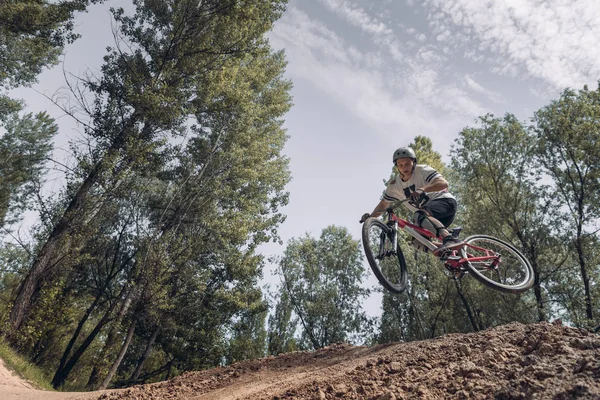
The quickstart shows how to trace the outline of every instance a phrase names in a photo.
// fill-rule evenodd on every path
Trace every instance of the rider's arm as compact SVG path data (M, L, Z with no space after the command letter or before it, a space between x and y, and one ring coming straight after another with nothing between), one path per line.
M390 201L385 200L381 200L370 215L372 216L370 217L378 217L382 215L383 213L391 203Z
M418 189L420 189L427 193L429 192L433 192L442 191L448 189L449 186L448 183L443 177L440 176L436 178L433 181L426 185L420 188Z

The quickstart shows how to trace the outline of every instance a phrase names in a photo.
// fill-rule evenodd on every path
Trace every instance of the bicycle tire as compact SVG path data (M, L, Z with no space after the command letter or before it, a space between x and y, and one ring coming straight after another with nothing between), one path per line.
M362 229L362 238L365 254L370 266L381 285L391 292L396 293L401 293L406 289L408 278L406 263L402 252L398 245L396 253L390 253L390 249L393 244L392 239L392 229L378 219L371 217L364 222ZM379 254L382 247L384 250L384 255ZM381 240L383 240L383 246L381 246Z
M528 260L513 246L506 242L491 236L485 235L474 235L465 239L466 246L461 249L462 257L466 258L479 255L483 255L483 251L477 254L477 250L473 247L468 246L477 246L500 253L501 256L500 265L492 270L487 268L486 262L468 262L466 263L471 275L485 285L494 289L504 292L517 294L525 292L533 286L535 278L535 273ZM491 278L495 274L497 275L497 279Z

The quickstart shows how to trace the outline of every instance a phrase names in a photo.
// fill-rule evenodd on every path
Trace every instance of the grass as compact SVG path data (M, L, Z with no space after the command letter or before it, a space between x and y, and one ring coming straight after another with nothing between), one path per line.
M2 359L6 367L22 379L28 381L34 388L44 390L54 390L52 387L48 378L37 366L25 360L12 349L4 340L0 339L0 359Z

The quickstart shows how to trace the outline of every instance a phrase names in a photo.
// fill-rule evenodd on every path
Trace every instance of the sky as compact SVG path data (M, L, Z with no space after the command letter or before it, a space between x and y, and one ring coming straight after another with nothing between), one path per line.
M289 136L284 152L289 157L292 179L288 186L290 201L283 211L288 217L279 230L283 245L273 243L260 247L264 256L281 256L287 240L308 234L316 238L329 225L345 226L357 241L360 237L359 216L374 209L384 188L383 180L391 173L393 151L412 142L416 135L428 136L444 161L448 162L451 147L463 127L476 126L476 117L491 113L499 117L510 112L526 123L536 111L558 97L565 88L580 89L586 84L595 89L600 78L600 1L594 0L290 0L286 11L268 35L272 48L285 51L287 62L286 77L293 82L293 107L285 117L285 127ZM45 97L64 96L65 76L98 73L106 47L113 44L109 6L126 6L128 1L110 0L77 17L76 29L83 37L67 48L60 65L43 73L34 87L16 90L13 95L25 99L30 111L48 110L59 122L55 159L68 158L68 141L77 138L81 128ZM376 293L364 304L370 315L378 315L380 297ZM275 285L279 278L271 274L276 265L268 264L263 283ZM50 174L50 190L60 190L60 177ZM376 285L372 275L365 285Z

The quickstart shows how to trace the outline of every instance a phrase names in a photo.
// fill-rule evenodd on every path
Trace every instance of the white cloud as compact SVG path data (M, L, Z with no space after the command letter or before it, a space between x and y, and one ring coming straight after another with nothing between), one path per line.
M275 48L285 48L288 60L288 71L293 77L308 80L334 100L371 125L377 131L389 135L399 132L410 132L414 135L423 132L437 132L447 135L446 129L461 128L465 113L470 117L482 114L484 110L477 101L471 99L467 91L455 84L442 85L438 69L443 68L445 58L433 48L424 46L414 55L401 57L394 49L399 48L399 43L388 26L366 15L363 10L355 7L343 8L346 2L342 0L323 0L340 7L344 16L374 38L379 45L368 51L358 49L349 45L339 35L295 7L290 7L275 27L271 40ZM400 61L390 63L384 60L400 56Z
M319 0L332 11L346 20L353 25L357 27L363 32L371 35L375 43L385 47L395 61L401 61L405 56L402 51L396 40L393 30L383 22L374 17L370 16L365 10L357 6L346 0Z
M378 60L374 54L366 54L353 47L346 47L341 38L321 24L312 20L304 13L292 7L287 12L274 30L271 40L275 47L284 47L289 61L288 73L309 81L368 122L380 126L383 131L394 125L410 125L414 127L420 124L429 124L430 120L414 114L413 106L402 104L402 100L395 97L394 91L390 90L381 68L374 63L369 64L364 60Z
M478 82L470 75L466 75L464 79L466 86L470 89L475 93L482 95L489 99L495 103L499 103L504 101L499 93L493 91L486 88Z
M473 60L491 63L493 72L510 76L527 75L542 79L559 90L567 86L576 87L596 81L600 75L600 2L596 0L549 0L542 2L535 0L515 0L493 1L465 0L426 0L425 4L429 9L429 17L431 26L439 36L445 37L443 32L453 31L453 43L458 46L468 46L467 57ZM461 28L461 32L456 32L457 27Z

